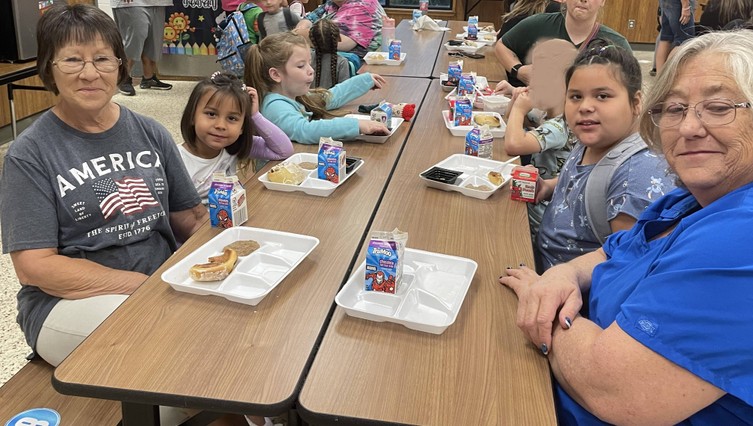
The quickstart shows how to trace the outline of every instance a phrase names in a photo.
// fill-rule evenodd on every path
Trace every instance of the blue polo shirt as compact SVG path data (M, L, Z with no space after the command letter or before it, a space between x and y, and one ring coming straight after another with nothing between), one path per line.
M724 391L726 395L681 423L688 425L722 425L753 424L753 250L751 246L751 236L753 229L753 182L735 190L702 209L687 189L676 189L650 206L631 230L614 233L603 246L609 260L594 269L589 304L591 319L604 329L616 320L622 330L648 348ZM574 401L557 385L559 424L574 425L604 424ZM668 236L650 241L675 223L676 227Z

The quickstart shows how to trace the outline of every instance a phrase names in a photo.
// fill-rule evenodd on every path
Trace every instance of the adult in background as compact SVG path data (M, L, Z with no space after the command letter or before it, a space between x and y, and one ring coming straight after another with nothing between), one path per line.
M701 15L699 25L695 28L698 35L710 31L716 31L724 29L731 29L728 27L745 26L747 21L753 18L753 1L749 0L710 0L706 5Z
M632 229L613 234L603 248L546 271L538 280L529 268L511 269L499 281L513 289L519 298L517 322L529 339L547 356L556 380L558 419L563 425L628 424L752 424L753 416L753 340L742 337L753 335L750 307L753 302L753 256L747 231L753 227L753 89L748 81L753 72L753 30L711 33L685 42L667 62L647 96L640 127L642 136L656 151L661 151L683 185L652 204ZM581 292L590 288L590 320L577 315L582 303Z
M660 72L673 49L689 39L695 37L695 24L693 19L695 6L695 0L660 0L661 14L661 28L659 36L660 40L656 48L655 57L655 65L658 73Z
M126 57L124 59L128 72L127 78L119 84L118 88L123 95L132 96L136 94L132 77L141 78L139 88L144 89L170 90L173 85L160 81L157 76L157 64L161 58L165 19L165 6L173 6L173 0L111 0L113 16L124 41Z
M112 19L95 6L56 4L39 19L37 31L39 75L46 88L58 96L58 103L43 114L13 142L5 157L0 184L0 218L3 252L9 253L21 286L18 295L18 321L32 350L55 367L160 266L176 248L206 221L208 215L183 165L177 147L166 129L154 120L137 114L113 102L118 83L126 79L125 54L120 33Z
M591 39L598 38L609 40L626 50L632 51L626 39L614 30L597 22L599 12L604 4L605 0L566 0L561 3L565 12L547 13L537 14L524 19L500 38L495 44L495 53L499 62L507 72L508 81L515 87L527 86L530 81L532 68L530 64L529 52L537 41L555 38L569 41L579 48L588 44Z
M525 18L532 15L540 13L550 13L559 12L562 6L560 1L554 0L520 0L515 2L510 11L502 16L500 29L497 34L497 41L508 31Z
M358 57L360 62L367 52L377 50L381 44L382 19L385 13L378 0L326 0L324 3L308 14L299 22L295 29L298 34L309 38L309 31L313 24L322 19L330 19L337 23L340 30L340 41L338 45L338 51L351 53Z

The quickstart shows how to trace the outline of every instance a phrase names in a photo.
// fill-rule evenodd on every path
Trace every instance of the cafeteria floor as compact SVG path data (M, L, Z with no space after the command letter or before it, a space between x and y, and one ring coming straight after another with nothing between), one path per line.
M9 255L3 253L0 257L0 386L26 364L26 356L31 352L15 320L16 312L16 301L15 296L19 286ZM137 96L129 97L118 94L114 96L115 101L137 112L148 116L159 117L159 121L171 132L175 141L181 141L179 122L186 101L195 83L190 81L169 81L175 86L169 91L148 91L137 89ZM648 90L654 78L649 76L649 72L652 67L653 45L639 45L634 47L635 54L641 65L645 85ZM0 172L2 169L2 161L12 139L10 125L0 129ZM26 119L19 122L19 131L29 125L34 119Z

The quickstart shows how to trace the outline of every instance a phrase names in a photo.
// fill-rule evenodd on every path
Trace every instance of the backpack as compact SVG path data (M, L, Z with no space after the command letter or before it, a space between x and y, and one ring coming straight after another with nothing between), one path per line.
M585 188L586 211L589 225L601 244L605 242L606 238L612 233L611 227L607 219L606 200L609 185L615 172L626 160L647 147L645 143L637 133L623 140L608 152L594 167L589 175Z
M267 12L263 12L258 15L257 20L258 28L260 35L259 42L267 36L266 28L264 24L264 18L267 14ZM284 16L287 28L291 31L296 25L293 20L292 13L287 7L282 8Z
M244 16L245 12L254 8L259 8L255 4L244 4L239 5L238 10L228 15L218 26L215 30L214 36L216 41L217 57L217 61L224 71L235 75L242 78L244 73L244 58L246 52L253 42L252 36L246 23Z

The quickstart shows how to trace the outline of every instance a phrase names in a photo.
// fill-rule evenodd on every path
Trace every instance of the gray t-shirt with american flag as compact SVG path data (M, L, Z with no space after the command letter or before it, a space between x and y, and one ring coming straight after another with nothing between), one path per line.
M200 203L200 199L187 173L170 133L155 121L120 106L120 118L110 130L94 134L81 132L65 124L51 111L46 112L13 143L5 158L0 185L0 218L3 252L55 247L59 253L70 257L85 258L111 268L152 274L176 249L176 241L169 224L169 213L189 209ZM29 283L22 283L22 288L18 293L19 322L29 344L33 348L44 320L59 299L48 295Z

